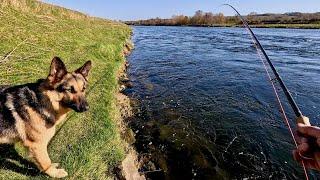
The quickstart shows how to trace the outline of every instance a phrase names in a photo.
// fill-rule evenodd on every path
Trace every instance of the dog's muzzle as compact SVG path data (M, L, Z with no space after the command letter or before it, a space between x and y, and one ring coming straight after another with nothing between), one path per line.
M90 109L89 108L88 102L84 101L82 101L78 107L77 107L75 111L78 112L84 112Z
M66 103L66 106L72 109L77 112L84 112L88 110L89 110L89 105L87 101L81 101L80 103L76 103L70 102Z

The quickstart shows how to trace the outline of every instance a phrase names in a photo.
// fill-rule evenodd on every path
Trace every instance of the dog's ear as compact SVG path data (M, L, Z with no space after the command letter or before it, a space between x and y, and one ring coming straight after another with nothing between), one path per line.
M49 82L53 85L54 84L62 80L63 76L67 74L67 70L65 65L62 60L58 57L54 57L52 60L50 68L50 71L48 77Z
M82 76L86 78L88 75L91 68L91 63L92 65L91 61L87 61L84 65L75 71L75 73L80 73L78 74L84 75Z

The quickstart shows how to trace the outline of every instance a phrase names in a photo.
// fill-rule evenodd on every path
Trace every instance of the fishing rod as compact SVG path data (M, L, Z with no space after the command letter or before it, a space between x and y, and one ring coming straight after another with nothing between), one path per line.
M310 125L309 119L303 115L300 109L293 98L290 92L286 86L278 72L262 46L257 38L246 21L237 10L236 8L229 4L223 4L223 6L228 6L232 8L236 13L242 22L244 26L248 31L252 39L258 54L260 57L265 68L267 74L271 83L281 110L284 119L288 127L296 147L298 147L295 137L283 107L277 91L275 87L274 81L276 79L279 83L289 103L297 118L297 123L302 123L306 125ZM276 78L271 78L271 76L266 65L264 59L263 61L263 56L265 60L266 60L270 67L275 77ZM302 166L307 180L309 179L308 176L306 168L303 159L302 162ZM309 157L305 157L300 154L301 157L306 159L310 159ZM262 57L260 53L260 51L262 53Z
M273 64L266 53L264 49L255 35L249 26L247 22L236 9L232 6L228 4L223 4L232 8L237 14L241 20L243 24L247 29L250 33L251 37L253 38L254 42L256 45L261 51L264 57L268 63L271 68L283 91L296 116L297 117L301 117L302 115L300 109L293 98L290 92L286 86L278 72L275 68Z

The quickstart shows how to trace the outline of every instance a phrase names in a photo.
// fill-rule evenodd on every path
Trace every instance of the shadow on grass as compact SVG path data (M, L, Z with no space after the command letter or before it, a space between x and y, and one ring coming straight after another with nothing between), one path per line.
M16 152L18 151L15 150L13 145L2 145L4 144L0 145L0 170L7 170L11 171L25 175L30 176L36 176L40 175L40 172L35 165L31 162L25 159Z

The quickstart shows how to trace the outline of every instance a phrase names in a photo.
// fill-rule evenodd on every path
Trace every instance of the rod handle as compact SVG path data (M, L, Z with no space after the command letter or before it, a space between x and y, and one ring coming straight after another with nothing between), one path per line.
M299 123L309 126L311 126L310 122L308 117L302 115L296 118L296 122Z

